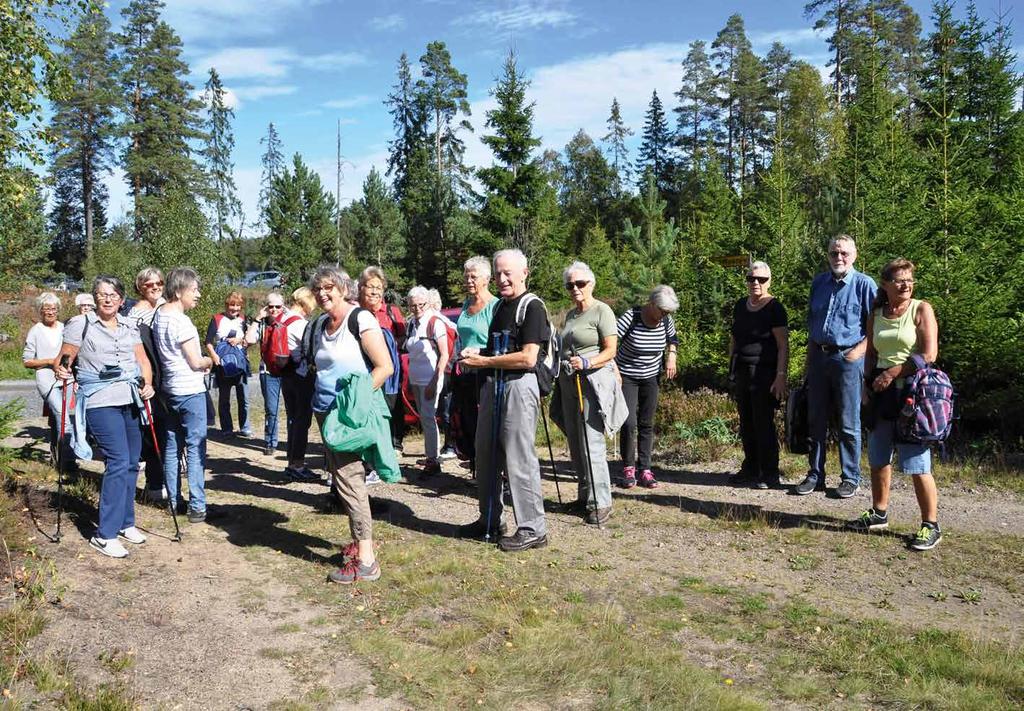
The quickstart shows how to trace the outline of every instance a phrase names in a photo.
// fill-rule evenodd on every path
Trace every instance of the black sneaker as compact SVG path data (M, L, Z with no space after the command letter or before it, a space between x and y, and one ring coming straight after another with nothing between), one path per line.
M910 548L919 551L925 551L933 548L942 540L942 533L938 526L925 523L922 523L921 527L916 535L910 542Z
M729 477L728 484L731 486L739 488L745 488L749 487L755 483L756 479L752 474L741 471Z
M483 518L476 521L459 527L458 532L459 537L464 538L483 539L487 531L487 523ZM505 524L496 521L491 524L490 537L494 541L506 535L507 531Z
M865 511L856 519L847 524L848 529L861 532L864 532L887 529L889 524L887 513L881 516L872 508Z
M518 529L514 535L501 538L499 543L499 547L502 551L509 552L519 552L534 548L541 548L546 546L548 542L546 535L538 535L533 531L526 529Z
M825 491L824 478L819 482L818 480L809 475L803 479L793 490L794 493L801 496L808 495L815 491Z
M836 495L840 498L849 498L855 495L859 489L858 485L849 481L842 481L836 489Z

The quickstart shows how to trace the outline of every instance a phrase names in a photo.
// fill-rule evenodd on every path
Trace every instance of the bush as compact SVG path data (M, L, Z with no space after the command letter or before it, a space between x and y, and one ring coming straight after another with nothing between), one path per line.
M680 455L686 462L715 461L724 457L738 441L738 416L734 402L725 394L704 387L690 393L671 384L662 387L655 423L655 427L661 449Z

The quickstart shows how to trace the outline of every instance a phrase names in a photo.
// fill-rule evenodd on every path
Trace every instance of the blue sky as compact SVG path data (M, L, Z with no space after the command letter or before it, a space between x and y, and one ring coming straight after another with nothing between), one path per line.
M803 1L671 2L647 0L437 0L357 2L350 0L167 0L164 17L184 40L184 57L192 68L191 82L200 89L210 66L217 67L235 105L236 179L248 221L254 220L260 170L261 138L272 120L277 126L287 157L297 152L321 174L324 184L334 191L337 124L341 121L344 166L343 205L360 196L363 180L373 166L384 171L388 140L393 137L390 117L382 103L394 83L397 60L404 50L415 64L430 40L446 41L456 67L468 76L474 135L466 135L468 164L489 165L490 155L477 138L484 131L485 111L492 105L488 94L509 48L516 51L520 66L532 83L529 97L536 102L535 129L545 148L560 150L581 127L596 140L603 134L613 96L619 99L626 123L639 134L651 92L656 89L669 109L680 81L679 65L692 39L712 40L732 12L741 13L756 52L763 55L774 39L783 42L797 57L823 68L828 56L825 42L802 16ZM116 218L130 207L123 181L118 174L110 176L111 216ZM120 10L128 0L117 0L107 10L115 29L120 26ZM992 18L999 0L979 0L979 12ZM912 4L928 28L929 3L913 0ZM1024 12L1010 10L1011 21L1020 33Z

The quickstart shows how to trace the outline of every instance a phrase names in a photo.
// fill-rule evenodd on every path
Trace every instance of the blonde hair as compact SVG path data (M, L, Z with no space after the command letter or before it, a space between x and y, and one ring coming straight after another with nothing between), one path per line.
M292 292L290 299L292 305L298 305L303 309L307 316L315 310L316 306L316 300L311 290L307 286L302 286Z

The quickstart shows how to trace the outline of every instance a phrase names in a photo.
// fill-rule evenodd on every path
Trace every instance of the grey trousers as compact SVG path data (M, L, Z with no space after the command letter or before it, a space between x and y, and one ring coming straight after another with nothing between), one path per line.
M536 377L533 373L527 373L518 379L506 382L496 447L492 444L495 383L493 378L485 378L480 393L480 404L475 443L477 454L476 463L480 517L486 521L489 509L491 524L497 525L503 513L500 481L494 480L503 470L507 475L518 528L530 530L539 535L547 535L539 463L535 448L536 428L540 405L540 400Z
M332 482L332 491L336 491L340 497L349 520L350 531L354 541L359 541L372 539L372 518L366 482L366 474L362 462L356 454L335 452L325 447L327 470ZM314 413L318 426L322 430L323 421L327 418L325 413Z
M588 444L598 508L612 507L612 496L603 421L599 409L596 394L586 377L580 377L584 404L584 418L586 425L583 430ZM574 470L578 480L578 498L591 511L594 507L594 500L587 471L587 452L581 436L581 421L575 376L562 372L559 377L558 386L561 392L562 415ZM598 377L614 378L614 372L608 368L599 372Z

